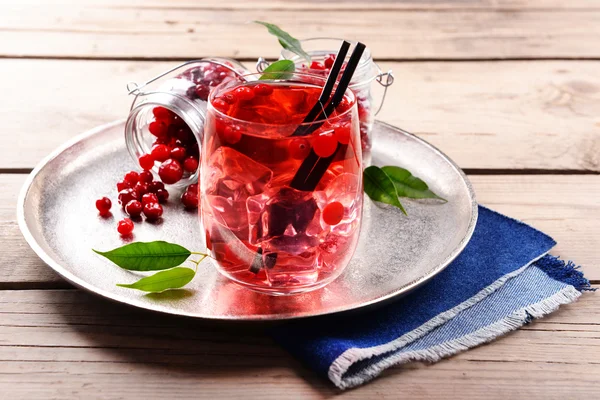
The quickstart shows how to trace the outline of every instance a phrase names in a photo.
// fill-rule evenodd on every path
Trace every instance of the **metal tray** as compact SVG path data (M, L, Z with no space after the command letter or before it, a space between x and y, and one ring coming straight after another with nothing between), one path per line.
M322 289L301 295L278 297L255 293L221 277L208 260L201 264L196 278L184 289L148 295L138 291L117 287L115 283L128 283L139 279L139 274L124 271L92 252L92 248L106 250L125 244L116 231L116 223L123 215L116 203L115 182L135 166L124 146L122 121L117 121L80 135L54 152L37 166L24 185L18 202L18 218L21 231L32 248L52 269L77 286L112 300L159 312L201 318L231 320L279 320L322 315L372 306L414 289L444 269L463 249L471 237L477 218L477 207L472 187L463 173L448 157L421 139L390 125L377 122L374 128L373 165L401 165L428 183L433 191L446 198L448 202L402 200L409 217L396 209L377 205L366 197L362 229L358 248L349 266L337 280ZM137 223L134 232L136 241L165 240L181 244L194 251L203 251L205 247L196 212L183 212L179 201L171 201L165 209L163 224ZM95 200L103 196L113 199L113 217L109 219L99 217L95 209ZM178 195L172 192L171 199Z

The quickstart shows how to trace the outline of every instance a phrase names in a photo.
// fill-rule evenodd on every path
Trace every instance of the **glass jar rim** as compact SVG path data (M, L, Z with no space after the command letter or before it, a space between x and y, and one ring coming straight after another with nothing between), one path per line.
M214 88L210 93L208 100L208 109L225 119L245 124L251 124L254 126L277 127L292 126L309 126L319 122L332 121L336 121L341 119L351 112L357 101L356 96L349 86L344 93L344 97L349 96L351 100L351 106L342 113L332 117L328 117L310 122L304 122L291 124L272 124L249 121L229 116L216 108L212 104L218 92L224 89L224 87L236 80L242 84L235 87L243 86L243 84L254 84L276 82L290 82L303 83L309 85L309 82L294 81L289 79L266 79L261 81L257 80L247 80L246 77L261 77L264 73L251 73L253 74L240 75L234 80L225 81ZM319 75L297 72L288 72L293 76L301 76L313 79L318 79L324 84L316 87L323 88L327 78Z
M370 69L374 72L367 77L359 81L350 83L350 87L356 87L370 82L377 78L377 77L381 71L379 69L377 65L374 61L369 47L366 47L358 65L355 75L356 76L360 75L359 71L365 73ZM310 37L312 38L299 39L301 43L323 41L336 41L341 44L344 40L348 41L352 46L356 46L357 41L350 40L334 37ZM295 62L299 60L303 58L287 49L282 48L280 54L285 58ZM339 46L339 43L335 49L305 50L309 53L317 51L323 51L337 53ZM294 55L291 57L286 57L289 55Z

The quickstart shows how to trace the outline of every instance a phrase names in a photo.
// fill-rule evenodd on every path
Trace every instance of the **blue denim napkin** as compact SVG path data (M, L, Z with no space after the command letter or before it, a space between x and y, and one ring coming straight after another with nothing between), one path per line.
M341 390L366 383L391 365L413 361L435 361L486 342L556 310L561 305L575 301L583 290L590 290L589 282L571 261L567 263L546 253L555 245L555 241L545 234L523 223L480 206L478 222L471 240L463 252L446 269L417 290L389 305L364 313L333 316L295 321L275 328L272 333L276 341L317 373L328 378Z

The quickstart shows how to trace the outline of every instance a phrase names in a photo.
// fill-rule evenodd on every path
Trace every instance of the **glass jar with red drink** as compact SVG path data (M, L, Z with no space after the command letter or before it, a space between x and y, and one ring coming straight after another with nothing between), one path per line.
M375 116L382 107L387 89L394 81L392 71L383 72L373 60L370 50L367 48L363 54L351 81L350 88L355 94L357 98L357 104L360 123L360 131L363 154L366 162L370 153L372 142L371 133ZM279 59L290 59L296 64L296 71L319 75L327 76L343 39L327 38L312 38L300 41L303 49L311 56L312 64L308 65L306 60L289 50L282 49ZM379 104L375 104L372 93L372 88L375 81L385 88ZM257 65L257 70L262 71L268 64L261 59ZM353 42L349 54L357 42Z
M352 90L346 90L343 101L325 118L311 122L302 122L321 94L326 78L294 72L284 79L256 80L260 75L233 79L218 86L210 94L202 147L201 176L201 219L205 231L207 246L221 273L241 285L260 292L281 295L304 292L321 287L335 279L349 263L357 244L362 214L362 164L357 99Z
M135 96L125 127L125 141L130 154L141 169L154 171L164 183L180 187L187 186L197 181L199 160L199 143L201 143L203 127L209 93L216 86L228 80L250 72L235 60L223 58L211 58L191 61L179 65L140 85L133 83L128 84L129 93Z

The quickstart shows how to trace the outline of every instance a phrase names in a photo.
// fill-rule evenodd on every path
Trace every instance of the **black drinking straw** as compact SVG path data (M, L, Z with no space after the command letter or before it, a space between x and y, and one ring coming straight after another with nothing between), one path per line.
M293 178L290 186L295 189L305 191L313 191L316 187L337 153L340 147L339 142L336 149L331 156L323 158L318 156L313 149L301 165ZM315 118L312 122L319 121L310 125L308 129L303 130L304 135L313 132L322 125L327 117L341 102L364 51L365 45L359 42L355 47L334 94L330 101L326 105ZM293 135L296 135L297 129Z
M306 116L303 121L292 134L291 136L304 136L309 134L315 130L310 128L314 125L305 125L311 123L317 120L322 111L326 106L329 100L335 84L344 62L350 46L350 42L344 41L343 42L338 52L335 62L331 69L325 84L318 100Z

